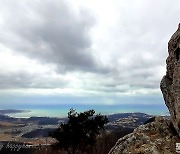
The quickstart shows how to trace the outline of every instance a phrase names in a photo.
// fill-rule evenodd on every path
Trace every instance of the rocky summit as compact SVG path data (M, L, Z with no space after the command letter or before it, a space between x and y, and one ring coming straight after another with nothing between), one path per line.
M145 125L142 125L134 130L134 132L125 136L124 137L119 139L116 144L111 150L108 154L175 154L176 152L176 148L175 146L177 142L180 142L180 140L170 120L168 120L162 117L157 117L154 122L149 123Z
M167 65L167 69L166 74L163 78L161 82L160 87L162 91L166 106L168 107L170 114L170 119L163 117L156 117L154 121L149 123L145 125L140 126L133 131L133 133L129 134L118 140L114 147L110 150L109 154L175 154L177 151L176 147L176 143L180 143L180 23L177 31L173 34L168 44L168 51L169 55L166 61Z

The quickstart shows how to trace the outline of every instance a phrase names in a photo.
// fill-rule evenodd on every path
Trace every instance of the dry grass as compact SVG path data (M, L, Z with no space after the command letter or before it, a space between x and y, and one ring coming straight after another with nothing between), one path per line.
M0 141L10 141L12 139L12 135L8 134L0 134Z
M11 127L15 126L15 124L8 122L4 122L0 121L0 127Z

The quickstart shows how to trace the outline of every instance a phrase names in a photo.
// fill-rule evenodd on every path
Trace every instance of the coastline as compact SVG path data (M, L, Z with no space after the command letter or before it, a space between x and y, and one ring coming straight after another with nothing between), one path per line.
M16 109L11 109L11 112L7 112L1 115L5 115L16 118L22 118L39 117L45 117L62 118L66 118L67 116L67 114L70 108L49 108L51 109L43 108L30 108L26 109L20 109L22 110ZM168 110L161 109L157 108L141 108L138 110L139 109L129 108L116 108L118 109L110 108L99 108L95 107L93 108L96 112L96 114L110 115L114 114L125 113L143 113L155 116L169 116L169 114ZM86 110L92 109L92 107L89 107L89 109L83 108L77 108L77 107L73 109L76 109L77 111L78 112L82 112ZM4 113L6 110L5 108ZM0 111L2 111L1 109Z

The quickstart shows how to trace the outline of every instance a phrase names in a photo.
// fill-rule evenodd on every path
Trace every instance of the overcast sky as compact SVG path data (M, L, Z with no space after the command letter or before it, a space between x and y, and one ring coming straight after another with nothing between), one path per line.
M145 103L162 103L162 98L159 86L160 81L166 71L167 44L172 34L175 32L180 21L180 0L112 0L40 0L0 0L0 104L13 103L36 103L43 103L45 99L47 103L73 103L96 104ZM75 103L71 101L75 98ZM67 101L65 98L72 99Z

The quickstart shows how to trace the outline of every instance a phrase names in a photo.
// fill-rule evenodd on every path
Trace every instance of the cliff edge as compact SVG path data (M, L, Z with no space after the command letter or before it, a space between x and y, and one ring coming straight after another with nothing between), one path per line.
M133 131L133 133L129 134L118 140L114 147L110 150L109 154L176 154L176 143L180 143L180 23L177 30L174 34L173 34L168 44L168 57L166 61L167 65L167 69L166 74L163 78L160 85L161 91L162 91L166 106L168 107L170 115L170 120L163 117L156 117L154 121L145 125L140 126Z
M170 113L171 119L172 122L176 130L180 137L180 23L179 26L177 30L172 36L168 44L168 51L169 55L166 61L167 65L167 69L166 74L163 78L160 85L162 91L166 106L168 107Z

